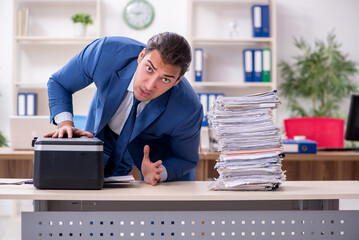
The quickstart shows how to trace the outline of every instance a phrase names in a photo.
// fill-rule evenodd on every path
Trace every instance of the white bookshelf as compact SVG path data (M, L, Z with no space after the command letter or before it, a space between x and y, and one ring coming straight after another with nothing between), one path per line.
M203 82L194 82L194 72L192 66L187 77L197 92L219 92L223 93L227 96L237 96L269 90L277 88L277 71L276 46L277 42L276 35L276 11L275 0L188 0L188 38L193 49L196 48L203 48L204 52ZM244 82L243 59L243 49L247 48L270 48L272 53L271 70L271 82ZM251 6L255 4L269 4L270 14L270 37L262 38L254 38L252 35ZM229 23L236 20L238 24L238 38L231 38L229 34Z
M13 0L13 14L14 18L13 41L13 63L12 86L13 86L12 115L16 115L17 111L17 92L33 92L37 93L37 115L49 115L47 91L47 82L50 76L57 71L86 46L101 35L101 8L100 0ZM95 87L91 85L90 87L80 91L74 95L74 114L81 115L86 115ZM87 35L83 37L74 37L73 28L73 23L70 17L77 13L83 13L90 14L93 20L94 24L88 26ZM19 11L27 12L19 17ZM21 19L22 24L18 21Z
M98 37L62 37L64 38L56 37L36 36L23 36L17 37L17 36L13 39L19 43L20 42L45 42L43 43L50 42L69 43L73 42L76 43L83 44L81 43L87 42L89 43L96 39Z
M221 39L221 38L216 39L212 39L208 38L207 39L203 38L204 39L198 38L192 39L192 42L195 44L204 44L202 45L211 44L231 44L236 45L234 44L253 43L269 43L273 42L273 38L266 38L262 37L264 38L240 38L238 39L226 38Z
M247 88L251 87L255 88L260 87L272 87L272 83L268 82L261 83L259 82L252 82L248 83L240 82L228 82L222 81L224 82L215 81L217 82L192 82L192 86L195 87L232 87Z

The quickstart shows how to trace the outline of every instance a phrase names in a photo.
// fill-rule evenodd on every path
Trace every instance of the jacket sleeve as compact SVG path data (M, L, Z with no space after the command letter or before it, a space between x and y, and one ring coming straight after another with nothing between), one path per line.
M48 93L50 113L50 121L55 123L53 117L62 112L69 112L73 115L72 94L84 88L93 82L93 76L97 66L101 53L105 38L95 40L78 54L71 59L67 64L49 78L47 85L48 89Z
M199 105L191 115L184 118L184 121L175 128L172 133L170 139L171 156L163 160L163 164L166 168L167 172L167 181L172 181L180 178L192 170L195 169L199 161L199 152L198 154L200 139L200 133L202 122L203 116L203 112L202 105Z

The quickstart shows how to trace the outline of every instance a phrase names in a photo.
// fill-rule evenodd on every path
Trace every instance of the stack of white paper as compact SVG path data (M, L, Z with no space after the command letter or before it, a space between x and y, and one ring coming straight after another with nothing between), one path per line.
M278 107L280 103L276 90L272 91L243 97L218 97L213 108L209 113L208 119L211 129L216 133L219 145L220 156L215 166L220 176L210 187L216 190L273 190L278 188L279 184L285 180L285 175L281 168L281 162L284 156L281 141L280 129L274 125L272 117L272 110Z

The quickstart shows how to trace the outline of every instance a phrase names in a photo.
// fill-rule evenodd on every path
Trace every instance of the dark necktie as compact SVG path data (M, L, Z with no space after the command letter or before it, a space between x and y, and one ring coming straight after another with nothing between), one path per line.
M115 173L117 168L118 168L123 160L123 157L125 152L135 124L137 109L137 107L140 102L134 96L133 98L133 104L129 115L117 140L113 141L114 146L113 147L113 151L109 160L106 165L105 170L105 174L111 175Z
M116 157L122 156L118 159L122 159L124 153L127 148L127 145L132 134L136 118L137 108L137 107L140 102L134 96L133 99L133 104L130 113L122 130L119 136L118 142L116 143L121 145L121 151L119 151Z

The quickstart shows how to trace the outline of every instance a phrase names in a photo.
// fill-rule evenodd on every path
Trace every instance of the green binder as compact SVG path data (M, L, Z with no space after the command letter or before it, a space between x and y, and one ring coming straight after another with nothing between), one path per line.
M271 49L267 48L263 48L262 51L262 82L270 82L271 80Z

